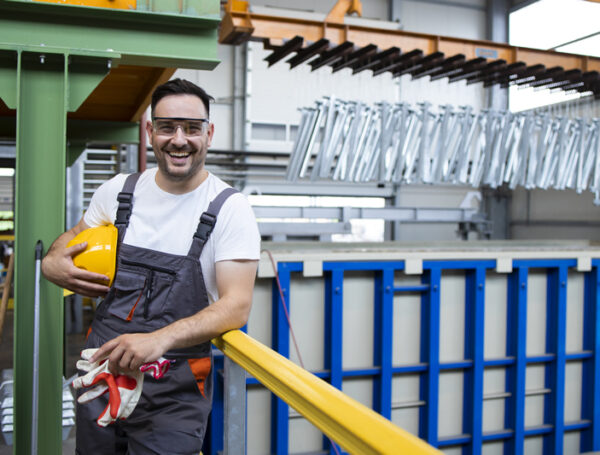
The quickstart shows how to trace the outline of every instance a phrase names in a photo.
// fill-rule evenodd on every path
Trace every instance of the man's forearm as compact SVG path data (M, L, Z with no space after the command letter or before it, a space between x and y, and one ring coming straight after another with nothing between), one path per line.
M243 327L247 322L250 309L251 301L235 301L230 297L224 297L192 316L177 321L153 333L164 340L166 350L185 348L205 342L227 331Z
M156 331L147 333L131 333L121 335L107 342L99 348L92 359L94 361L107 355L109 356L109 368L112 372L136 370L141 364L155 360L170 350L190 347L210 340L226 331L242 327L246 323L251 302L247 301L232 305L236 310L227 308L232 304L225 299L220 300L200 311L194 315L177 321Z
M57 253L64 251L68 244L76 235L74 229L70 229L59 236L51 245L42 261L41 268L43 274L48 280L60 285L60 283L56 283L55 279L56 279L54 272L55 268L54 260L56 259Z
M135 370L143 363L155 360L170 350L190 347L207 341L229 330L240 328L247 322L252 302L252 294L258 261L242 260L218 262L216 267L217 277L217 286L220 298L197 313L189 317L178 320L167 326L150 333L133 333L121 335L107 342L99 348L92 360L93 362L104 355L109 355L109 367L111 371Z
M42 262L42 272L46 279L64 288L85 296L94 297L105 295L109 288L101 282L108 282L108 278L104 275L78 268L73 263L73 257L84 251L87 245L84 243L72 246L67 248L67 244L78 234L89 227L82 218L76 226L62 234L53 242Z

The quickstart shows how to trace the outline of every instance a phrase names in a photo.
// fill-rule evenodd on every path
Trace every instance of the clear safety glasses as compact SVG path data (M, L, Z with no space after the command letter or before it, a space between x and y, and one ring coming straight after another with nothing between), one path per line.
M176 134L177 128L181 128L181 129L185 136L192 137L196 137L204 135L208 129L209 121L208 119L200 118L201 119L187 118L155 117L153 120L153 126L156 134L163 136L172 136Z

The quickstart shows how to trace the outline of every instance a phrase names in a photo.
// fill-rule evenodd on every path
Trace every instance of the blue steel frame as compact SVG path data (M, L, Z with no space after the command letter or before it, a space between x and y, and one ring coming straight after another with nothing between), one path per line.
M592 271L585 273L583 351L566 353L567 282L568 270L577 266L576 259L513 260L513 270L507 278L507 335L506 358L484 359L484 327L486 272L496 268L496 260L460 260L424 261L420 286L394 286L394 273L404 270L404 261L375 261L323 262L325 285L325 369L314 373L341 390L344 377L373 377L373 408L387 419L391 418L392 404L392 378L396 375L419 373L420 377L420 400L426 403L419 410L419 436L435 447L461 447L464 455L480 455L484 441L502 441L506 455L523 455L525 437L543 436L543 455L563 454L564 432L579 431L581 435L581 452L600 450L600 259L592 259ZM374 367L358 370L343 370L342 365L343 302L344 274L348 271L371 271L374 275ZM442 272L462 269L465 273L465 345L463 361L440 363L440 298ZM393 332L393 296L404 292L421 292L421 357L419 364L396 366L392 364ZM547 273L547 305L546 354L530 357L526 355L527 301L528 274L530 269L545 269ZM439 383L440 373L450 370L463 371L464 377L462 434L444 438L438 437ZM506 372L505 430L488 433L482 431L484 372L486 368L504 368ZM525 427L525 382L527 365L545 364L545 387L550 391L544 395L544 424L536 427ZM581 419L574 422L564 422L565 382L566 363L570 361L582 361L582 404ZM289 409L287 404L273 395L271 411L271 454L282 455L289 453ZM275 280L273 280L272 299L273 322L272 331L272 349L289 358L289 330ZM215 403L204 453L216 455L222 447L222 381L218 375L215 390ZM289 298L291 274L303 272L302 262L279 262L278 274L287 304L292 305ZM336 453L329 439L323 437L323 449L330 454ZM248 378L247 385L257 385L256 379ZM217 357L214 370L222 371Z

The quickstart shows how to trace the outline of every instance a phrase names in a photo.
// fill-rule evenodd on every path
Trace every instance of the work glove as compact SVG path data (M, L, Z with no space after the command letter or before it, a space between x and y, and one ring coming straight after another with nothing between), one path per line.
M77 378L72 382L75 389L92 387L78 398L79 404L85 404L102 395L108 391L109 395L108 404L97 420L98 425L104 427L119 419L125 419L132 413L142 393L144 372L149 372L155 379L159 379L169 370L170 362L162 357L156 361L143 364L138 371L128 374L113 375L109 370L106 356L94 362L88 362L98 349L87 349L81 352L82 359L77 362L77 368L87 373L83 376Z

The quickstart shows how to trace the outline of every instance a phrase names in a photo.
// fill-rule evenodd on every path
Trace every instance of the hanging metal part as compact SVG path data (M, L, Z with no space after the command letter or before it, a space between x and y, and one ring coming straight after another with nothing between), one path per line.
M444 54L440 52L435 52L426 56L421 59L416 60L413 64L405 68L393 72L394 78L405 74L416 72L422 69L426 70L431 67L443 61Z
M595 195L594 202L595 205L600 205L600 119L594 119L593 124L595 132L595 152L594 175L593 182L591 188Z
M516 78L519 74L527 69L527 65L522 62L517 62L507 66L501 70L492 72L487 78L483 79L484 87L489 87L497 84L503 87L508 87L509 81Z
M330 65L334 72L351 66L356 74L369 68L375 75L388 71L397 76L411 72L415 78L430 75L431 80L449 77L451 82L467 79L471 84L482 82L488 86L498 84L503 87L513 84L528 84L538 88L554 88L584 92L591 92L600 98L600 58L517 47L502 43L462 39L402 31L402 30L350 24L344 19L345 14L361 13L361 2L357 0L339 0L327 16L323 15L320 19L303 19L291 14L270 15L262 13L253 13L247 2L238 0L228 0L225 6L219 39L222 44L238 44L247 40L262 41L266 48L275 50L267 59L271 65L280 60L279 55L298 52L292 63L292 68L318 55L320 60L318 67ZM341 48L346 43L353 43L358 49L337 58L330 52L334 49L353 49L351 45ZM410 61L396 59L411 54ZM562 75L558 68L563 68L566 79L560 79ZM303 39L302 47L298 47L299 37ZM407 51L402 55L395 49ZM418 50L421 55L413 54Z
M475 76L479 74L486 66L486 59L482 58L477 58L467 61L464 65L452 70L445 73L436 74L434 73L431 78L431 82L432 81L438 80L447 76L450 83L455 82Z
M329 44L329 40L323 38L305 48L298 51L296 55L288 60L286 62L290 64L290 68L293 68L310 59L324 50L328 48Z
M373 56L370 56L362 60L355 65L354 65L352 74L356 74L365 70L369 69L373 69L379 65L390 61L400 54L400 49L396 47L393 47L378 53Z
M295 36L295 37L287 41L284 45L279 47L272 53L264 59L271 66L276 63L280 60L288 56L288 55L301 49L304 39L299 36Z
M325 52L318 58L314 60L309 63L313 71L321 67L332 63L341 59L345 55L351 52L354 48L354 44L350 42L345 42Z
M352 67L362 60L363 58L367 58L377 52L377 46L373 45L368 45L349 54L337 62L332 65L332 72L334 73L340 70L345 68Z
M510 187L574 189L579 193L588 189L600 195L600 130L597 118L592 121L562 117L551 118L548 114L519 113L515 114L503 111L483 111L476 115L468 105L458 108L448 105L435 110L429 103L422 103L416 111L406 103L391 104L383 102L370 107L363 103L326 97L313 107L301 109L302 117L288 167L287 178L292 181L304 178L341 180L346 182L441 183L453 183L478 187L483 184L496 188L506 184Z
M396 58L391 59L387 62L373 69L373 76L376 76L385 72L389 71L393 73L407 66L413 65L415 61L419 59L423 56L423 52L420 50L414 50L403 54Z
M444 60L443 59L439 59L434 63L427 65L422 66L419 70L412 72L413 79L417 79L435 73L447 71L461 65L465 62L465 57L462 53Z

